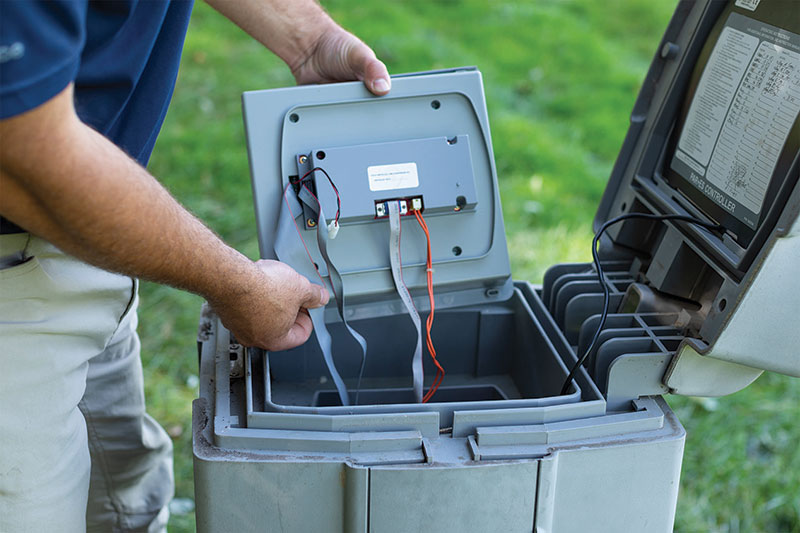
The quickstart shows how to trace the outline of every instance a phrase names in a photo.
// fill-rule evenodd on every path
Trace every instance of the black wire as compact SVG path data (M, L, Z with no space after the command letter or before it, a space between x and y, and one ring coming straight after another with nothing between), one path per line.
M700 226L712 231L725 231L724 225L704 221L688 215L672 214L662 215L643 213L626 213L606 221L595 235L592 241L592 255L599 282L603 290L604 299L599 323L591 341L584 352L578 359L570 371L560 391L560 395L565 395L573 378L592 351L604 327L608 314L610 302L610 292L603 273L598 254L598 243L603 233L611 226L627 219L643 219L663 221L670 220L681 221Z
M297 180L293 182L292 181L293 185L298 185L302 186L304 181L308 180L313 172L318 171L322 172L326 177L336 194L337 200L337 210L336 215L334 220L338 225L339 215L340 217L341 204L339 191L334 182L328 173L321 167L315 167L305 173L302 177Z

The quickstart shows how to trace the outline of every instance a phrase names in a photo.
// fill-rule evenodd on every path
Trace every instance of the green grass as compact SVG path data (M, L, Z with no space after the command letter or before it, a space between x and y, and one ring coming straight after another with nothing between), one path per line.
M519 2L447 1L364 2L356 0L331 0L324 3L336 19L371 45L394 73L475 64L483 71L514 277L539 282L546 267L557 262L588 260L591 220L627 128L628 115L652 55L674 7L672 0L592 0ZM255 259L258 254L240 105L241 91L291 85L294 81L285 65L206 6L198 3L193 14L175 96L149 168L178 198L234 246ZM800 531L800 381L769 374L738 394L712 401L676 397L668 399L688 431L676 526L677 531ZM151 413L175 435L175 469L178 498L193 498L190 405L197 393L195 331L201 298L160 286L143 283L140 313L148 403ZM194 519L191 514L172 517L171 531L193 531Z

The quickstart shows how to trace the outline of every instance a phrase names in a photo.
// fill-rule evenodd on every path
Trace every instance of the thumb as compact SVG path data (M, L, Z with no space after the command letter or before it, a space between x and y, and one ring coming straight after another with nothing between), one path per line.
M377 59L374 52L363 42L360 42L350 50L347 58L351 68L363 81L368 90L379 96L388 93L391 87L391 82L387 68L383 62Z
M304 292L304 294L299 307L308 309L321 307L327 304L329 300L329 294L326 288L320 285L312 283L304 278L306 286Z

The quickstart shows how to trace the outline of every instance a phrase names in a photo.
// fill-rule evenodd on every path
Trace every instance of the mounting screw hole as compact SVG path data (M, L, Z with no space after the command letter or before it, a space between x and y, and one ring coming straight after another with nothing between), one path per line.
M439 100L433 100L430 105L435 110L440 108L441 106L441 104Z
M625 212L627 207L627 203L625 202L622 203L620 210L623 212Z
M455 256L459 256L462 254L462 250L460 246L454 246L452 250L452 252Z
M290 122L295 123L297 123L299 120L299 115L295 113L291 113L289 117Z
M321 160L325 159L326 155L324 151L318 151L316 154L317 159Z
M724 298L720 300L719 301L717 305L718 309L720 312L725 310L727 303L726 299Z

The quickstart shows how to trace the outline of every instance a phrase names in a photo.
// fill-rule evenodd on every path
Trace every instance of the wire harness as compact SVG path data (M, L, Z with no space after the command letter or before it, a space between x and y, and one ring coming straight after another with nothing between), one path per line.
M317 217L316 233L318 248L326 265L330 288L343 323L347 331L358 344L361 350L361 362L357 382L354 403L358 404L361 382L366 364L367 344L365 339L349 325L346 319L344 290L341 276L329 257L327 246L329 235L326 219L321 204L307 183L313 172L320 171L325 175L337 198L337 211L333 221L334 227L338 229L338 220L341 208L341 202L337 187L324 169L316 167L297 180L287 183L283 192L284 206L279 219L278 238L275 245L275 251L281 261L285 261L309 279L316 275L324 287L328 286L309 250L296 219L300 213L300 203L305 204ZM350 405L350 396L344 383L336 368L332 353L332 340L326 326L324 316L324 307L308 310L321 351L327 367L338 393L342 405L346 406ZM303 258L296 245L288 236L291 232L289 219L301 242L308 261ZM287 194L293 186L297 195Z
M281 260L285 260L307 277L312 276L318 277L323 286L329 286L346 329L361 347L362 355L353 404L357 405L366 362L367 347L365 339L347 323L344 307L344 290L341 276L329 258L328 241L335 238L339 230L339 219L341 211L341 199L338 189L330 175L322 167L315 167L285 184L283 192L284 207L279 220L279 237L276 243L276 252ZM438 360L432 338L435 305L430 231L421 213L422 201L412 205L411 212L403 212L401 201L385 201L390 228L389 249L391 270L396 289L414 323L417 334L417 341L412 359L413 388L415 401L423 403L430 401L442 383L445 373L444 369ZM436 368L436 374L427 392L423 390L424 374L422 351L422 330L420 314L403 279L401 253L400 255L401 215L412 215L416 218L426 237L426 280L430 309L426 322L426 346ZM334 364L332 340L327 330L322 309L308 310L323 356L343 406L350 405L350 395ZM316 264L297 221L302 203L316 216L316 233L318 248L327 268L326 277ZM315 172L322 172L335 194L337 201L335 217L329 223L326 219L321 203L309 184ZM291 225L302 243L302 250L290 243L286 233ZM295 195L288 195L290 188L294 190ZM307 261L302 257L304 251Z

